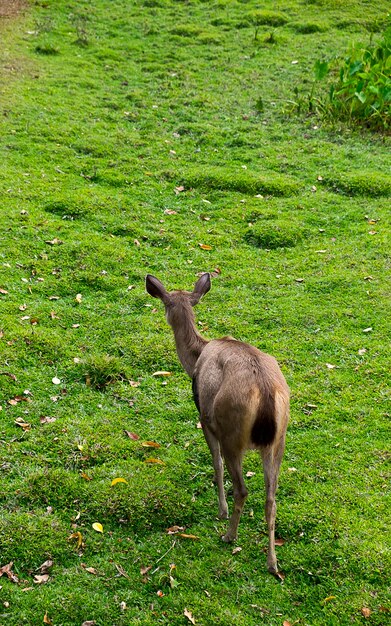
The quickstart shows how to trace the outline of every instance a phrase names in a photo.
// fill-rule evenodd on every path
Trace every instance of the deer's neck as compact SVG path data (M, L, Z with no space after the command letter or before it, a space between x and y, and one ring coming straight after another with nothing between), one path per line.
M181 320L181 325L172 325L173 329L178 357L183 367L190 377L193 377L195 366L198 359L202 351L208 342L208 341L199 334L194 323L194 319L186 318Z

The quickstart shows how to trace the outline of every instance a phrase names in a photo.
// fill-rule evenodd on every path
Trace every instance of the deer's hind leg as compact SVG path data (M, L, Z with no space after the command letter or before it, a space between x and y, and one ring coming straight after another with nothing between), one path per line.
M217 485L218 492L219 514L220 519L228 519L228 508L224 488L224 471L223 460L221 454L219 441L210 428L201 418L201 421L205 438L211 453L215 473L214 478Z
M224 444L222 449L225 461L233 483L234 509L230 518L229 526L226 533L222 538L224 542L230 542L236 539L237 535L237 531L241 515L248 492L243 479L242 460L243 454L241 451L237 451L234 446L230 447Z
M278 484L278 477L285 446L285 434L272 445L261 450L263 463L265 486L266 495L265 508L265 513L268 529L268 544L267 567L269 572L273 574L278 574L278 569L275 548L275 530L276 508L275 496Z

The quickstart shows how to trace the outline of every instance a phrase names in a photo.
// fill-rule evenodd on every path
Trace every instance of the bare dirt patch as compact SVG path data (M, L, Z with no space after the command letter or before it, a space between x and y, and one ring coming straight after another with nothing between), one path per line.
M21 13L27 6L27 0L0 0L0 18L10 18L15 17Z

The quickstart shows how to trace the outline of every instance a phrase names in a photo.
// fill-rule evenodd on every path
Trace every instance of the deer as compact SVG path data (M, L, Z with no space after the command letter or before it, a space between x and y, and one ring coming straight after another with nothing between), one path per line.
M270 573L279 577L275 546L276 493L281 462L283 457L289 414L289 388L275 358L251 345L228 336L207 341L199 332L195 324L193 308L211 288L210 273L202 273L191 292L181 290L167 291L162 282L150 274L146 275L146 289L149 295L162 301L165 308L166 320L173 330L177 354L184 369L192 380L193 398L198 411L203 432L212 457L215 481L218 492L218 514L220 519L228 519L228 509L224 486L224 462L232 480L234 506L226 533L222 536L223 542L233 542L237 537L238 526L248 491L244 482L242 465L245 452L250 449L259 450L262 460L266 496L265 505L265 515L268 531L267 568Z

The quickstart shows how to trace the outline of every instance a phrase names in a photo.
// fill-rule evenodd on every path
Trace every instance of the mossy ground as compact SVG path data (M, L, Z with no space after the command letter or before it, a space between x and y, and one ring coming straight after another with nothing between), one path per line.
M0 370L1 511L0 518L0 568L11 561L20 584L1 577L0 622L12 626L43 624L44 614L56 626L74 626L93 619L99 626L187 624L186 608L200 625L282 625L284 621L310 626L362 624L366 608L372 625L385 626L390 614L389 464L390 412L389 335L390 216L389 139L384 136L325 126L316 118L288 119L283 112L295 86L311 79L315 60L345 51L348 39L376 37L388 3L326 0L276 4L232 1L104 0L35 0L25 15L1 27L1 129ZM251 452L245 459L249 497L240 527L237 554L220 540L225 524L216 520L217 502L209 457L192 400L189 380L180 368L161 306L145 294L144 275L153 272L171 288L190 288L200 271L214 271L213 288L196 310L200 329L209 337L231 334L277 356L292 390L292 414L278 494L278 558L286 579L280 584L266 572L262 473L258 457ZM54 560L47 584L34 584L34 574L46 559ZM166 533L175 524L197 540ZM172 372L170 377L152 376L159 369ZM94 522L103 524L103 535L92 528ZM117 476L128 481L110 486Z

